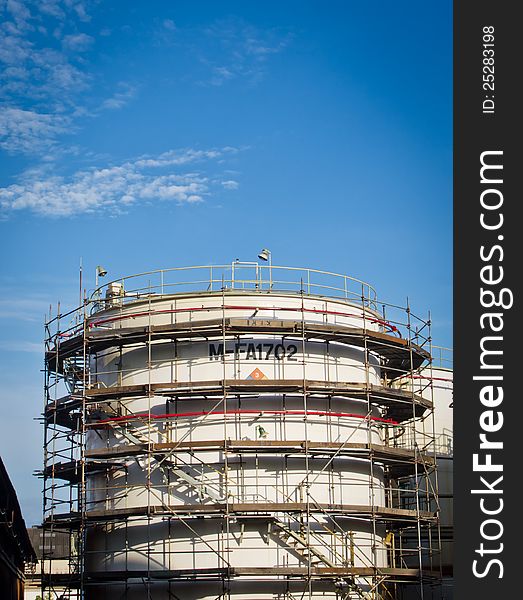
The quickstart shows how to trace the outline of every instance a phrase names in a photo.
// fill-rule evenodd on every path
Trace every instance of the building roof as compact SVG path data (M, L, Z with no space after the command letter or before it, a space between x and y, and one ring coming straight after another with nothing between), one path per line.
M9 544L9 547L25 562L36 562L36 555L28 535L25 522L22 515L16 493L3 462L0 457L0 539L2 544Z

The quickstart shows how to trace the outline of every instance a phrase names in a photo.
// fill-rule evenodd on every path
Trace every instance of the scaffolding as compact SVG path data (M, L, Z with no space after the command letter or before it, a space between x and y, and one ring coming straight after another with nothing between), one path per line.
M351 277L315 270L235 262L231 264L152 271L111 282L84 296L81 307L49 317L46 323L43 496L44 549L46 535L66 531L71 538L68 574L53 573L53 555L42 559L42 590L76 600L102 597L115 589L121 597L174 598L249 598L297 599L322 598L389 600L402 598L405 589L415 589L418 598L432 598L441 582L439 509L434 430L431 322L404 306L381 302L371 286ZM184 349L203 343L213 347L206 359L214 378L195 376L198 357L182 358ZM349 350L361 354L359 381L344 381L338 355ZM274 340L269 357L274 376L268 377L247 358L266 359L267 349L253 342L266 336ZM270 564L247 564L237 551L259 553L261 540L272 551ZM132 377L138 367L127 364L131 355L143 357L138 383ZM134 530L139 524L142 532L137 563ZM191 557L180 543L181 538L193 548ZM205 555L208 566L203 569L197 560ZM320 378L315 360L328 375ZM245 436L246 422L256 434ZM118 553L110 544L118 536ZM321 357L310 350L322 347Z

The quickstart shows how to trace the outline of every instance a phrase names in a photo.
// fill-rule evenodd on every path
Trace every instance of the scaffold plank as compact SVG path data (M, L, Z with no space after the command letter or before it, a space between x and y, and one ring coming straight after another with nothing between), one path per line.
M415 522L419 520L427 522L436 521L436 514L432 512L377 506L335 504L294 502L278 502L232 503L222 503L138 506L114 509L88 510L82 515L78 513L71 513L55 514L51 520L47 520L46 523L70 523L73 527L82 517L89 522L101 522L125 519L135 517L144 517L149 518L167 516L172 517L188 515L215 515L251 513L266 513L269 520L274 513L325 513L352 518L363 518L374 519L384 522Z
M380 577L389 582L406 581L417 581L422 577L427 580L439 578L439 573L431 571L412 568L372 567L319 567L315 566L307 567L289 566L291 567L241 567L163 570L122 570L89 572L84 573L85 585L107 584L111 582L128 581L133 579L140 580L141 585L146 580L152 581L218 579L240 577L278 577L323 578L327 579L345 577ZM79 580L72 579L70 575L57 573L45 575L45 580L56 584L68 584L71 588L79 585Z
M391 379L399 376L406 371L419 368L424 362L430 360L430 354L427 350L407 339L369 328L358 328L341 325L333 325L293 320L240 319L229 318L164 325L150 325L139 327L124 327L90 331L83 335L77 335L62 341L45 355L49 370L63 371L63 360L84 351L84 341L88 352L95 353L111 348L162 340L178 340L200 338L221 338L224 334L231 336L254 334L264 334L301 337L363 347L383 358L382 368Z

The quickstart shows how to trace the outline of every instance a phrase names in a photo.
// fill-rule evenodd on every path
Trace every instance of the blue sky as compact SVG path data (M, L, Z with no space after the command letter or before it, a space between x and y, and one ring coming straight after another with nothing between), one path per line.
M452 2L265 1L261 2L166 1L0 0L0 238L2 262L0 277L0 451L16 487L28 524L38 523L41 511L40 481L31 475L42 461L42 431L37 419L42 407L42 323L50 305L72 306L78 300L78 266L82 259L87 287L93 287L95 266L102 263L114 277L171 266L230 263L233 259L254 260L261 246L271 248L274 264L310 267L349 274L374 284L381 298L402 305L407 295L417 313L432 311L434 343L452 345Z

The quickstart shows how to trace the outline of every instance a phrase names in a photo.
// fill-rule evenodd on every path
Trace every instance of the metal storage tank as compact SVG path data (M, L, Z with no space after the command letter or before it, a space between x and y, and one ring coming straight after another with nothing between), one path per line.
M406 477L429 480L435 469L434 446L425 451L396 442L432 412L432 398L413 389L415 380L430 361L430 321L415 316L411 309L378 302L374 288L352 277L314 270L235 262L230 265L168 269L123 278L98 288L79 308L47 322L44 493L44 525L47 532L69 530L73 541L69 576L44 576L44 590L65 584L70 598L233 599L350 598L395 599L399 582L407 580L420 587L428 578L436 584L439 574L424 565L420 542L416 551L401 542L439 529L433 491L425 505L413 491L395 483ZM396 382L411 379L410 390Z
M453 600L453 521L453 349L432 345L432 362L420 370L415 376L398 378L394 384L407 391L411 389L421 396L432 399L434 410L419 420L415 428L406 431L397 440L398 446L411 447L415 444L420 448L428 450L435 456L437 468L428 480L437 493L437 507L433 504L430 509L437 508L439 516L440 551L436 557L425 551L424 563L427 568L440 569L442 582L437 591L431 590L429 597L435 600ZM417 590L404 588L402 598L409 599L419 598ZM426 539L423 545L430 546Z

